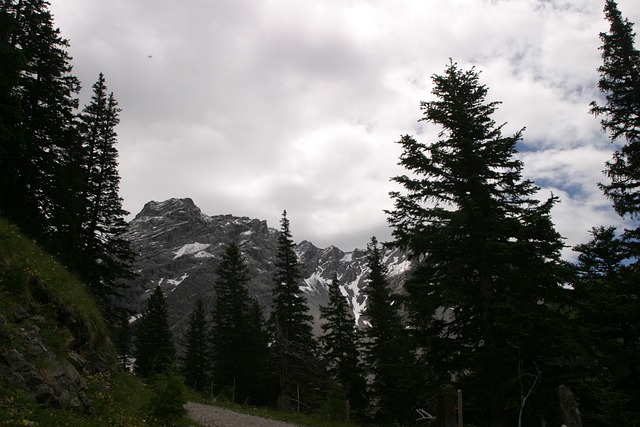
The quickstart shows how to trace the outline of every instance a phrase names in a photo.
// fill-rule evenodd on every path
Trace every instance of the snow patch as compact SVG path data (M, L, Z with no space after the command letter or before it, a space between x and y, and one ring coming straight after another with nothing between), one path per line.
M319 289L321 287L327 287L326 280L322 277L321 272L315 272L308 278L304 279L305 285L307 286L301 286L300 289L304 292L308 294L316 294L316 295L320 294Z
M194 254L194 258L214 258L215 256L205 251L201 251Z
M188 276L188 275L186 272L184 275L177 279L168 279L167 282L168 283L171 285L175 286L174 287L171 292L173 292L177 286L181 284Z
M175 252L176 254L174 258L175 259L185 255L193 255L205 250L211 245L207 244L195 242L195 243L183 245L179 250Z
M408 259L398 262L398 257L394 257L394 260L392 264L388 265L388 272L390 276L398 275L407 271L411 268L411 263Z
M353 311L355 323L358 325L359 319L366 308L366 297L362 299L362 302L358 302L358 298L360 294L360 289L358 285L370 271L366 268L363 268L359 273L356 279L345 285L352 292L351 304Z
M347 253L345 253L345 255L343 257L339 262L343 262L348 263L353 261L353 253L351 252Z

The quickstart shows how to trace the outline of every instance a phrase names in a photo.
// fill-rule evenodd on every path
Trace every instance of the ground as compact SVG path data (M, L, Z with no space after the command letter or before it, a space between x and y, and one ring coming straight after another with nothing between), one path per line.
M271 420L251 415L234 412L230 410L208 405L189 402L186 406L190 418L198 422L204 427L244 427L248 426L261 427L295 427L294 424L287 423L280 421Z

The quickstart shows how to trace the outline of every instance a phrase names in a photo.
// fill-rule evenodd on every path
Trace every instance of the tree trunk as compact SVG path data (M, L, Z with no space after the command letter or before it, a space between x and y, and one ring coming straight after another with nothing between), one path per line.
M558 388L558 393L563 422L566 427L582 427L581 419L576 398L569 388L561 384Z
M438 399L436 413L436 427L457 427L457 403L458 397L457 392L454 386L449 384L447 384L440 387L438 395Z

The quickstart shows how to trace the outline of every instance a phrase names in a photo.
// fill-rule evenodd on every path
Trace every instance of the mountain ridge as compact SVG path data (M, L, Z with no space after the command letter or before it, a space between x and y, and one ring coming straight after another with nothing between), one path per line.
M265 220L240 217L229 214L207 215L189 198L173 198L163 201L149 201L131 221L127 236L138 256L133 266L138 276L127 283L126 307L136 313L140 313L148 296L155 286L160 285L167 297L171 327L175 334L180 334L197 298L202 300L210 308L215 297L213 286L216 269L225 247L233 241L238 245L247 262L251 278L249 285L250 296L257 299L266 316L270 309L273 272L279 231L269 226ZM336 274L341 285L341 291L347 300L358 325L365 325L361 314L366 306L366 299L362 291L367 282L366 251L361 249L346 252L335 246L319 248L309 241L303 240L295 246L303 278L300 284L315 322L314 331L319 334L319 307L328 303L328 285ZM398 250L381 248L392 286L400 287L411 264L404 253Z

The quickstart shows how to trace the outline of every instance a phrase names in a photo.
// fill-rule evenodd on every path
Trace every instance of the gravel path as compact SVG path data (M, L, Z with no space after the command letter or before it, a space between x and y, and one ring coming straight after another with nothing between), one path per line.
M234 412L230 410L214 406L188 402L185 407L188 412L188 416L195 421L199 423L204 427L247 427L251 426L260 427L296 427L296 425L279 421L271 420L251 415Z

